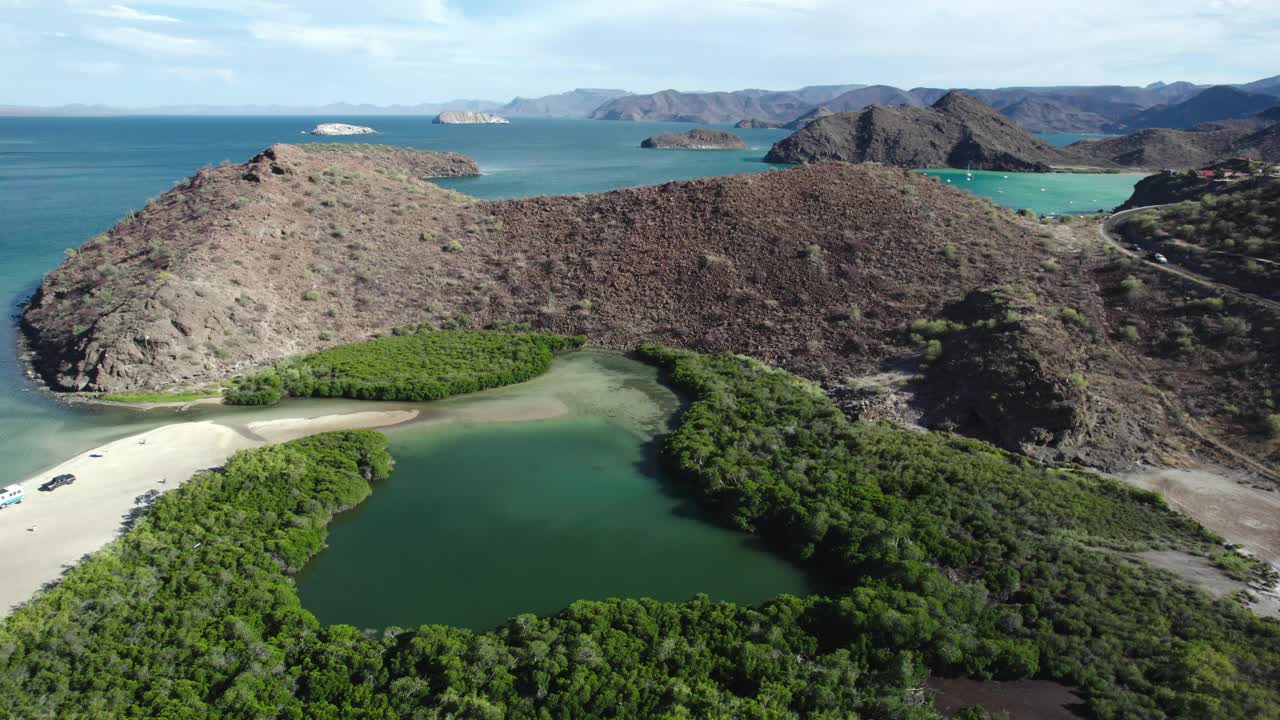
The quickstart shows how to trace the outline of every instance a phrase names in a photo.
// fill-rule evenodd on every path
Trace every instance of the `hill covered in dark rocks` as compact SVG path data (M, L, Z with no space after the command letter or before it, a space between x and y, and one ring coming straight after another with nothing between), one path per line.
M817 118L774 146L765 158L766 162L802 164L830 160L857 162L875 162L913 168L953 167L986 170L1046 172L1054 165L1070 163L1068 157L974 97L952 91L927 108L874 106L855 113L839 113Z

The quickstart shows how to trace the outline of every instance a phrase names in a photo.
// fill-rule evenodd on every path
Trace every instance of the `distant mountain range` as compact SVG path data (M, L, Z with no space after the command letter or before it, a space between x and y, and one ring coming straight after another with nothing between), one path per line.
M730 92L699 92L693 93L668 90L646 95L630 95L611 100L598 107L587 117L603 120L659 120L683 122L714 123L732 122L746 118L789 121L821 104L863 86L851 85L812 86L790 91L769 91L752 89Z
M727 92L686 92L670 90L638 95L624 90L586 88L535 98L518 97L507 103L474 99L387 106L340 103L318 106L287 106L269 105L223 106L196 105L149 108L117 108L100 105L69 105L57 107L0 106L0 115L301 115L341 117L367 115L434 115L447 110L489 112L518 117L569 117L614 120L674 121L706 124L740 122L746 127L799 127L813 117L827 113L854 112L874 105L928 108L954 88L918 88L906 90L886 85L845 84L812 86L782 91L749 89ZM1186 129L1207 123L1227 123L1251 117L1280 102L1280 75L1243 84L1219 86L1159 82L1144 86L1057 86L984 89L955 88L977 98L1032 132L1113 134L1155 127Z
M1273 95L1254 93L1228 86L1214 86L1177 104L1156 106L1138 113L1119 123L1108 127L1114 132L1125 132L1153 128L1190 129L1202 124L1227 120L1241 119L1256 115L1280 104L1280 98Z
M1217 88L1186 83L1155 83L1145 86L1062 86L959 90L979 99L1033 132L1106 133L1124 132L1131 122L1143 124L1161 118L1182 123L1176 127L1191 127L1199 123L1250 116L1269 105L1280 104L1280 76L1242 85ZM799 94L805 90L763 94L759 91L684 93L672 90L646 95L630 95L609 101L590 115L597 119L682 121L704 123L745 121L759 125L792 123L822 107L835 113L858 111L874 105L887 106L929 107L951 90L942 88L915 88L907 90L885 85L855 86L823 98L821 93L808 93L809 105L805 108ZM1216 92L1199 103L1190 102L1209 89ZM823 86L830 91L842 86Z
M526 98L518 97L497 109L498 114L520 117L587 117L597 108L613 99L632 95L629 91L617 89L576 89L568 92L536 98Z

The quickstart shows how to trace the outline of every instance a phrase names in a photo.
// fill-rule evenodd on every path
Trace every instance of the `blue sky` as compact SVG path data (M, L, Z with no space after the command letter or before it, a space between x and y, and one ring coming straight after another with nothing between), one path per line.
M799 87L807 84L882 83L902 86L985 87L1022 84L1145 84L1152 81L1243 82L1280 73L1280 0L986 0L861 2L843 0L546 0L534 3L487 0L0 0L0 104L51 105L78 102L133 106L184 104L318 104L335 101L408 104L462 98L510 99L585 87L620 87L636 91Z

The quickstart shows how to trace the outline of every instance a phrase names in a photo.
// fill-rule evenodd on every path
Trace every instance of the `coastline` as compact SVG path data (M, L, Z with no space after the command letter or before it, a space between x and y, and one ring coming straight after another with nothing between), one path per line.
M0 557L0 618L8 615L14 607L27 601L46 584L58 581L65 569L75 565L83 557L102 548L121 533L135 506L133 498L150 490L166 491L178 487L198 471L219 466L234 452L330 431L384 428L412 421L420 415L418 410L373 410L357 412L262 421L248 424L247 431L218 420L175 423L118 439L77 455L21 482L25 496L23 504L0 511L0 545L7 550ZM76 483L47 493L38 491L38 486L53 476L65 473L75 474Z

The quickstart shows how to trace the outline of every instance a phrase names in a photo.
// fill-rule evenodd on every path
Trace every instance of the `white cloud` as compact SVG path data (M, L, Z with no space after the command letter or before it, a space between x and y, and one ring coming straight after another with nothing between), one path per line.
M134 50L154 54L185 56L199 56L216 54L210 43L202 39L174 35L150 31L129 27L117 28L91 28L85 34L97 42L127 50Z
M181 22L178 18L145 12L120 4L114 4L106 7L87 11L88 14L125 21L138 22L177 23Z

